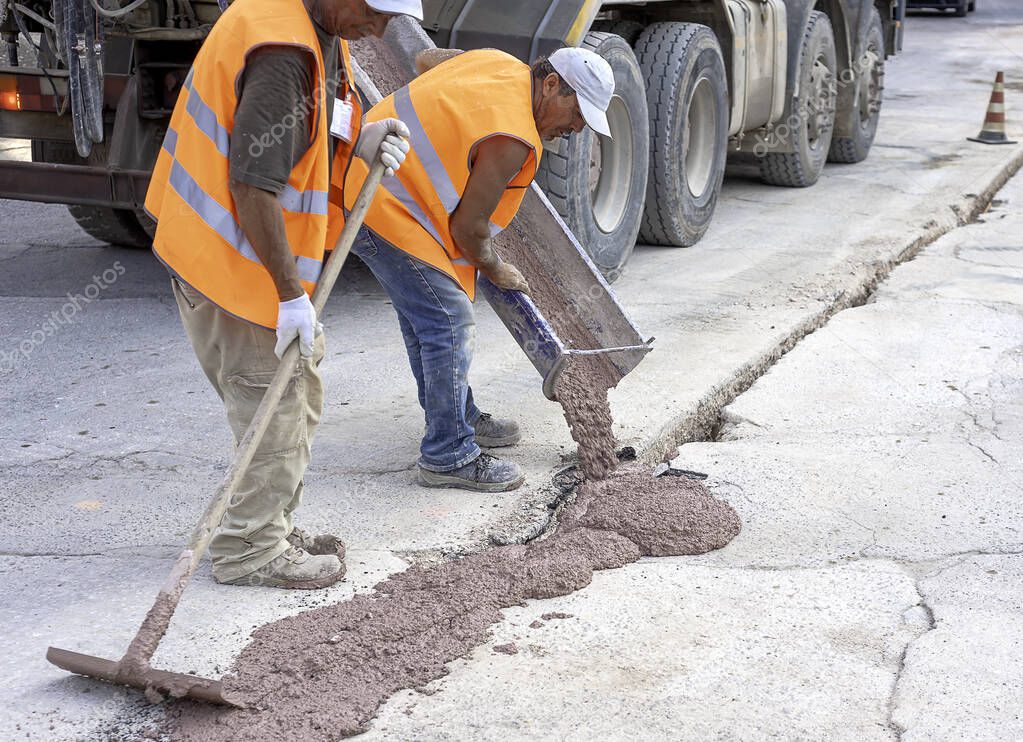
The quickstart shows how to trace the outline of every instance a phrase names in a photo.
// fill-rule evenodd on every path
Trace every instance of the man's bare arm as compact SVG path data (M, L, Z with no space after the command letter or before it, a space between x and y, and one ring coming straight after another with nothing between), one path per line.
M280 203L273 193L239 181L231 180L230 187L242 229L260 260L271 276L281 302L288 301L299 297L305 293L299 279L295 260L288 242Z
M453 239L462 255L501 288L528 291L525 280L514 266L503 262L491 246L490 231L490 220L510 181L521 169L530 153L529 147L521 141L503 136L497 136L480 143L462 199L450 218L449 227Z

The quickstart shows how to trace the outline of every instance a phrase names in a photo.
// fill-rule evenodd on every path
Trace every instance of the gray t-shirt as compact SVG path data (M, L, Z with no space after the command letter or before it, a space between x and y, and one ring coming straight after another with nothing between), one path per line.
M231 178L279 195L287 183L292 170L309 148L315 125L315 97L316 61L306 50L284 45L267 45L252 52L243 72L230 145L229 169ZM339 39L325 31L314 19L313 24L319 40L325 65L327 115L326 120L329 126L338 85L343 81L344 69L339 63ZM328 141L333 156L334 139L329 136Z

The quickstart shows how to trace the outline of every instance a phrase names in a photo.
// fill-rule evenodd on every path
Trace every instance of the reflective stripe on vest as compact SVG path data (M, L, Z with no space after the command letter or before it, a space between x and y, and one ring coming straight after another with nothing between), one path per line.
M181 163L173 160L168 182L196 214L243 257L258 264L263 265L233 214L204 191ZM212 110L188 84L191 78L191 72L184 86L190 91L186 110L199 127L221 151L221 136L226 142L225 147L229 152L229 136L226 130L218 124ZM287 184L284 189L277 199L283 208L291 212L323 215L327 214L328 192L314 190L300 191ZM322 271L323 261L301 256L294 256L300 280L316 283ZM162 147L173 159L177 141L177 132L169 127Z
M258 264L262 264L233 214L205 192L179 162L175 161L171 166L169 184L206 224L237 251L244 258ZM316 284L322 270L322 261L302 256L294 256L300 280Z
M461 199L422 124L416 112L409 95L409 90L407 86L394 92L394 105L399 118L408 126L410 133L410 145L416 152L433 186L449 215L453 213ZM409 210L419 223L426 228L443 248L444 243L437 233L432 222L394 176L388 180L395 182L398 186L388 188ZM497 236L504 228L490 221L490 237ZM457 264L472 265L468 261L461 259L453 261Z
M407 209L409 213L435 240L443 248L444 242L432 220L426 214L397 177L389 176L382 179L381 187L393 196Z
M236 0L215 24L184 81L151 180L145 208L158 220L153 251L182 279L227 312L270 329L276 325L278 299L275 285L242 229L230 189L230 145L239 84L251 51L260 46L281 44L301 48L316 60L312 113L313 129L309 149L292 169L288 181L277 198L283 213L286 236L303 289L311 293L320 276L331 219L344 220L338 205L331 202L329 127L326 118L324 65L317 33L302 0ZM352 148L339 142L334 155L343 175ZM341 42L340 51L347 82L351 80L351 62L346 42ZM361 110L354 98L353 137L357 137L361 122Z
M186 105L186 111L193 120L199 130L206 134L209 139L213 142L220 154L227 158L230 152L230 133L218 123L216 114L213 109L204 102L201 97L191 86L194 70L191 68L183 84L183 88L189 93Z
M460 201L461 196L457 193L451 180L411 101L408 86L398 89L394 94L394 106L399 118L407 125L411 135L410 144L419 158L435 190L448 213L452 213Z

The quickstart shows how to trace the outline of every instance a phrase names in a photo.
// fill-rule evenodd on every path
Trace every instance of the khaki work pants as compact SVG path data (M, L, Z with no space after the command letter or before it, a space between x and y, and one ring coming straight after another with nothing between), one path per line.
M304 474L310 460L310 447L323 407L323 384L317 367L326 353L323 334L315 339L313 358L301 361L296 374L289 385L238 490L209 546L215 577L221 581L230 581L260 568L290 548L286 539L293 527L292 514L301 502ZM241 440L279 364L274 352L276 333L231 316L183 282L172 277L172 286L185 329L205 374L224 403L236 442Z

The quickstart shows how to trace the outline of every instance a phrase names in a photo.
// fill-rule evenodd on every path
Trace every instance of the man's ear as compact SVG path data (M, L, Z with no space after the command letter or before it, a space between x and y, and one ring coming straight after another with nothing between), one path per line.
M548 96L556 94L560 89L561 81L560 76L556 73L552 72L545 77L543 83L543 87L544 93Z

